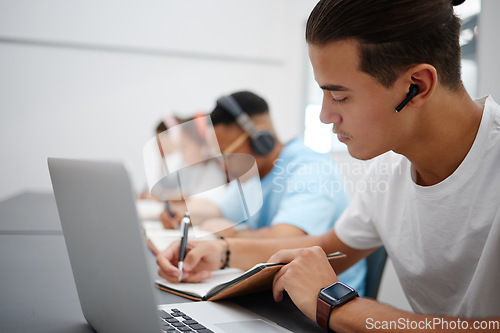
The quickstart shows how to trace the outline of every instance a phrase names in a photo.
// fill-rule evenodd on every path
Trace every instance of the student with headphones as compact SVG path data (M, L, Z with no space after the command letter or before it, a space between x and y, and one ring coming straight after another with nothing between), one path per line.
M201 223L203 228L215 231L222 230L217 233L226 237L263 238L275 238L308 235L318 235L330 229L348 204L348 196L344 190L343 181L336 169L333 160L327 155L318 153L306 147L300 138L296 138L286 143L281 143L275 133L266 101L252 92L240 91L227 96L220 97L210 115L219 146L222 154L241 153L252 155L255 159L261 181L263 204L259 211L242 223L235 225L232 221L237 221L240 206L237 186L231 183L220 199L213 203L202 200L190 199L190 213L194 222ZM361 262L343 275L345 279L360 289L361 294L364 289L365 263ZM173 218L165 211L160 218L166 227L176 227L184 209L171 205L176 213Z
M275 300L281 301L284 290L301 311L329 332L500 332L500 204L500 107L490 95L473 101L461 81L460 19L454 14L453 6L461 4L465 0L320 0L309 16L306 28L306 38L315 78L324 93L321 122L331 123L340 141L346 144L351 155L359 159L375 159L366 176L366 182L375 184L374 188L358 193L332 229L323 235L271 240L228 239L194 243L184 259L184 279L198 281L220 266L219 257L230 250L229 266L247 268L271 256L270 262L287 263L274 277L273 292ZM403 311L370 299L358 297L354 287L339 282L338 274L382 245L386 248L413 312ZM174 281L179 274L175 261L178 244L174 244L157 257L161 276ZM344 252L348 257L333 269L324 255L335 251Z

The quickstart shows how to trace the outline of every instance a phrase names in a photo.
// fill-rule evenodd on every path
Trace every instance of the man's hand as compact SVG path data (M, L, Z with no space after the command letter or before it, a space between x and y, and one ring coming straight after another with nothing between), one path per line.
M163 210L159 217L165 229L176 229L179 227L182 217L183 219L184 214L187 210L184 202L178 202L170 201L169 204L170 209L174 216L171 216L167 209Z
M325 252L319 246L315 246L310 248L287 250L280 251L270 258L268 262L281 263L287 264L279 270L274 277L273 286L273 293L275 301L280 302L283 297L283 292L285 289L296 306L307 316L314 321L316 320L316 310L317 298L320 290L338 281L338 279L326 256Z
M211 241L189 241L187 247L187 253L184 261L182 282L200 282L211 276L211 271L221 268L221 256L225 248L225 242L221 240L215 240ZM163 278L171 282L177 282L180 272L177 266L178 264L180 241L174 242L157 256L157 263L159 267L158 275Z

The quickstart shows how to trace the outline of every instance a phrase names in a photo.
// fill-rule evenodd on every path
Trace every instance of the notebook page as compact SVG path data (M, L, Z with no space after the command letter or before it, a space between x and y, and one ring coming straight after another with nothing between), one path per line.
M227 282L240 276L244 271L239 269L233 268L226 268L228 269L213 271L211 277L204 281L199 283L173 283L168 281L164 279L160 279L156 280L156 282L169 288L198 295L202 297L213 287L223 283Z

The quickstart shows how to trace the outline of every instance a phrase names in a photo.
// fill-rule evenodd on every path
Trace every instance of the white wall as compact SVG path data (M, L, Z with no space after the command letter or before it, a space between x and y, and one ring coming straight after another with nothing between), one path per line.
M140 187L145 180L142 162L142 146L152 136L154 127L164 114L174 112L186 116L198 110L209 112L220 95L244 89L255 91L268 100L278 133L284 141L303 132L303 66L305 54L303 35L304 22L316 1L286 0L265 1L201 0L179 1L154 0L98 1L79 0L70 2L62 0L31 1L23 0L2 0L0 4L0 148L2 159L0 178L0 200L23 190L51 190L46 160L50 156L122 160L128 164L136 187Z
M496 0L481 0L481 12L479 18L478 56L479 72L479 92L478 96L492 95L497 102L500 102L500 84L499 80L500 76L500 46L498 34L500 25L499 21L500 15L500 1Z
M219 95L242 89L254 90L269 101L278 132L283 140L302 134L306 84L304 64L307 60L303 31L305 21L316 0L257 0L251 1L219 0L203 1L130 0L120 1L77 0L69 2L62 0L31 1L27 0L1 0L0 5L0 150L2 158L0 177L0 200L23 190L51 190L45 161L48 156L88 158L107 158L128 161L136 187L144 182L141 151L143 143L150 138L155 124L164 114L174 112L185 116L197 110L209 111ZM479 59L479 96L489 93L500 100L498 56L500 52L496 37L500 1L483 0L480 18Z

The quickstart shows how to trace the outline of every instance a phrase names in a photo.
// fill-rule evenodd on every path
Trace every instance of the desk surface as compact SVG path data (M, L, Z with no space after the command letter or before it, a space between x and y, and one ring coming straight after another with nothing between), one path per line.
M80 306L53 195L46 193L25 193L0 202L0 332L49 332L53 333L64 332L93 332L84 319ZM304 316L288 298L281 303L274 303L271 292L267 292L233 299L234 302L270 319L295 332L324 332L321 328ZM190 302L187 299L156 290L158 304L167 303ZM153 255L150 256L150 267L156 269Z
M62 235L62 230L57 210L55 199L52 193L42 193L26 192L0 202L0 234L58 234Z

